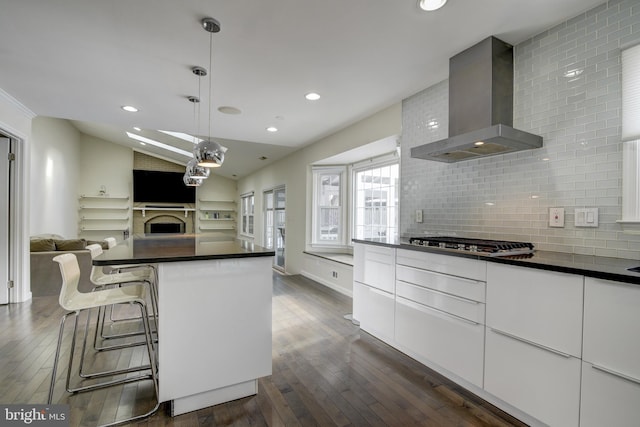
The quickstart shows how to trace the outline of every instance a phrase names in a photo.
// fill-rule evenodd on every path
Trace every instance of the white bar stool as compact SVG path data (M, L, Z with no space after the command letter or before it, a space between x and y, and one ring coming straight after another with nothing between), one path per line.
M156 400L155 406L148 412L109 424L114 425L147 417L156 412L159 406L157 372L157 362L146 304L146 289L142 284L98 290L90 293L83 293L78 290L80 271L75 254L67 253L52 258L59 264L62 277L62 285L59 298L59 305L68 312L62 317L61 321L48 398L48 405L52 402L57 370L64 331L65 321L70 315L74 315L74 326L69 359L69 363L66 381L66 390L71 393L84 392L131 382L149 379L153 381ZM150 365L104 372L92 375L94 378L129 373L129 372L150 370L150 374L142 374L136 376L110 380L90 385L71 387L70 385L77 329L78 315L83 311L115 304L123 304L126 303L134 304L139 306L144 328L145 342Z

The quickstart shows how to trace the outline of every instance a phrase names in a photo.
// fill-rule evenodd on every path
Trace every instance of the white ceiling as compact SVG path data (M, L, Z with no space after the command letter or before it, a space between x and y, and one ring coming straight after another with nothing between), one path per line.
M221 22L221 31L213 36L211 135L229 148L224 166L215 172L227 177L240 177L447 78L448 58L492 34L514 45L603 2L599 0L450 0L441 10L429 13L419 10L416 0L121 0L103 1L71 0L0 0L0 87L38 115L70 119L82 132L186 163L186 157L130 141L123 132L137 125L145 136L188 149L191 145L153 131L160 129L208 135L208 76L202 79L200 121L194 119L194 107L185 97L198 94L198 78L190 72L196 64L209 69L209 34L199 25L202 18L210 16ZM218 113L218 106L234 106L243 112L237 116ZM308 102L303 95L314 90L323 96L318 102ZM130 104L141 109L136 113L125 113L119 106ZM280 131L271 134L264 129L275 125Z

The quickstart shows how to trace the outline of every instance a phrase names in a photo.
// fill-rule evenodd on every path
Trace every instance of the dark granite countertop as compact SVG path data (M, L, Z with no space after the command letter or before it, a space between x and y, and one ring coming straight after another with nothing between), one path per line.
M232 236L221 234L183 234L179 235L157 234L150 235L135 235L112 248L104 252L93 260L93 264L99 266L130 264L147 264L163 262L194 261L203 260L254 257L274 256L275 252L246 241L236 239Z
M510 257L491 257L475 253L444 249L432 247L419 247L402 241L398 242L387 239L363 240L353 239L353 242L377 245L419 251L484 260L491 262L527 267L580 275L608 280L623 282L640 285L640 272L628 271L629 268L640 267L640 260L604 257L537 250L532 254L514 256Z

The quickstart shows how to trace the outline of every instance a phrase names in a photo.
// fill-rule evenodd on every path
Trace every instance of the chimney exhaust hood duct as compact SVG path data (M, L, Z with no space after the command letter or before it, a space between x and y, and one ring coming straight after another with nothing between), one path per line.
M411 157L450 163L518 151L542 147L542 137L513 128L513 49L511 45L492 36L456 55L450 59L449 96L449 138L411 148Z

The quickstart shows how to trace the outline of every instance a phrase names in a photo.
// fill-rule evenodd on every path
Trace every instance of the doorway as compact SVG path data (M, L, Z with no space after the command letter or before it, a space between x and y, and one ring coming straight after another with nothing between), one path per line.
M274 249L275 253L274 262L274 268L285 272L285 251L286 233L285 224L286 202L286 196L285 187L281 186L264 192L264 237L265 247L269 249Z
M13 275L11 269L13 263L13 242L15 237L13 234L11 225L12 221L14 186L13 157L14 141L5 135L0 134L0 238L0 304L8 304L9 300L9 290L13 283Z

